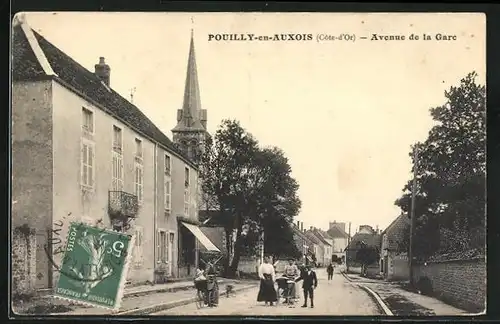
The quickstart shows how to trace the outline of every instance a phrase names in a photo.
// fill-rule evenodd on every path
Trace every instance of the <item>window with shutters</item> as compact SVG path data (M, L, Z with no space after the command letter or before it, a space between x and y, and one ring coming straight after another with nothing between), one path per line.
M135 236L134 253L133 257L135 265L137 266L141 266L143 262L143 235L144 237L143 228L140 226L136 226L135 231Z
M82 107L82 128L83 132L87 134L92 135L94 134L94 115L92 111L86 108Z
M165 198L164 204L166 212L167 211L170 211L171 207L171 177L166 175L165 176L164 190Z
M184 193L184 213L187 218L189 215L189 207L190 201L189 188L185 188Z
M142 204L143 200L143 184L144 176L143 172L144 172L142 164L136 162L135 165L135 194L137 197L139 205L140 204Z
M165 175L169 175L170 177L171 173L171 159L169 155L165 155Z
M189 168L187 166L185 169L185 179L183 180L185 180L184 184L185 182L185 187L188 188L190 183L190 181L189 176L190 176L189 172Z
M167 248L168 242L167 231L163 229L158 229L157 234L157 263L166 263L168 259L167 253L168 249Z
M115 151L121 153L122 151L122 129L114 125L113 128L113 151Z
M190 183L189 178L190 174L189 169L188 167L185 167L185 177L184 181L185 185L184 196L184 213L187 218L189 215L190 194L189 189L189 185Z
M136 161L141 162L143 158L143 147L142 142L140 139L136 138L135 141L135 157Z
M170 156L166 154L165 156L164 163L164 208L167 216L170 215L171 205L171 182L172 184L171 175L171 160Z
M122 191L123 189L123 158L121 153L114 151L113 150L112 165L112 190L115 191Z
M81 183L82 187L89 189L94 188L95 174L95 144L92 142L82 138L81 153Z

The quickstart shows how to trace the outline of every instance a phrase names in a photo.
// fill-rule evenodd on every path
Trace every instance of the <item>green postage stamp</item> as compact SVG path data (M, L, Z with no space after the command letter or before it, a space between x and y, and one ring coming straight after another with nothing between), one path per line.
M60 276L55 291L55 297L69 300L83 304L117 310L120 306L131 253L133 236L80 223L71 223L68 233L65 254L60 269Z

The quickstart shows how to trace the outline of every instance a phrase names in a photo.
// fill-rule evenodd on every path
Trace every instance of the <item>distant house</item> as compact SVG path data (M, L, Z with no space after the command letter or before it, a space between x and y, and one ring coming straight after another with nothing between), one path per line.
M345 262L345 256L346 258L345 250L348 244L349 236L342 227L336 225L339 224L346 224L344 223L330 223L331 225L330 229L327 232L329 236L333 238L333 253L332 259L337 258L342 260L342 262Z
M409 280L409 272L407 252L407 245L405 241L405 232L409 230L410 220L406 214L402 214L393 221L381 234L382 239L381 244L380 271L385 280Z
M326 232L320 229L313 229L313 233L321 240L324 245L324 264L326 265L331 263L332 259L333 250L333 246L334 242L333 243L333 238L329 236Z
M331 245L324 239L316 228L310 226L309 230L305 231L306 236L313 242L314 249L314 253L316 257L316 263L318 267L324 266L326 263L331 261L331 257L325 259L325 251L331 249Z
M311 250L311 247L314 243L308 238L304 232L303 226L303 222L298 222L293 225L293 234L294 242L297 247L299 251L301 251L303 256L301 262L308 264L313 261L312 255L314 254L313 247Z

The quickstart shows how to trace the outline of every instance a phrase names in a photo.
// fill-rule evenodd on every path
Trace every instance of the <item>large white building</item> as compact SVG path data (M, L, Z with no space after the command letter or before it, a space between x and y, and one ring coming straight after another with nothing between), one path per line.
M14 238L14 244L19 243L16 253L36 255L35 259L26 258L12 273L30 273L28 286L39 288L51 288L58 275L49 262L43 247L54 240L54 224L67 219L101 224L107 227L137 235L128 279L133 282L157 282L168 277L192 276L197 265L198 243L210 249L216 249L198 228L198 170L189 145L199 145L199 141L184 142L188 136L199 139L201 134L177 128L173 134L184 146L180 149L134 105L113 90L111 79L111 69L101 56L93 71L88 70L29 27L24 21L17 21L13 29L12 116L12 199L16 202L12 210L12 224L14 229L24 225L34 230L36 247L31 247ZM179 122L200 124L206 113L192 114L193 88L197 88L194 59L194 46L192 38L191 43L184 107ZM55 253L54 249L48 252L56 264L61 262L61 254ZM64 230L56 233L61 237L66 238ZM15 261L25 259L16 254Z

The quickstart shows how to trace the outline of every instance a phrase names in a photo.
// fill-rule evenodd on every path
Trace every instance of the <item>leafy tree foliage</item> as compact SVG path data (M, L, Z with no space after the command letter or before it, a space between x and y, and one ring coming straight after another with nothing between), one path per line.
M425 142L415 144L410 155L413 160L413 150L418 148L417 183L415 213L416 217L415 240L415 256L425 258L437 253L447 253L456 250L479 249L484 248L485 208L485 172L486 167L485 152L485 87L476 83L477 74L472 72L462 79L460 85L445 92L446 104L430 110L432 118L436 123ZM404 195L394 203L410 215L412 183L410 179L404 188ZM417 239L425 236L425 240Z
M361 264L362 268L362 273L365 273L366 267L377 262L378 262L380 256L379 249L375 246L368 246L364 241L356 242L356 247L355 262Z
M235 275L241 254L256 253L255 247L259 242L262 229L266 234L266 248L272 249L277 244L286 250L294 243L291 229L287 230L300 208L300 201L297 196L298 183L291 176L291 169L286 158L281 150L277 148L260 148L256 139L242 128L239 122L232 120L224 120L216 133L213 141L209 140L202 158L202 165L200 175L203 180L202 189L204 196L205 207L218 210L220 218L226 233L226 247L229 254L225 266L228 276ZM274 254L278 251L269 250Z

